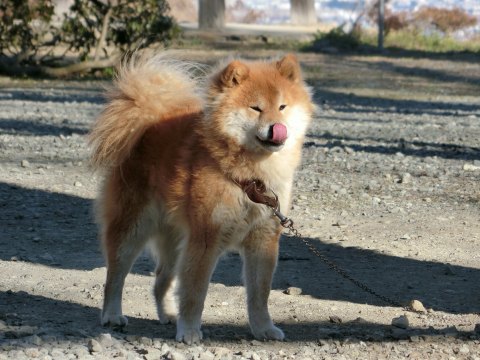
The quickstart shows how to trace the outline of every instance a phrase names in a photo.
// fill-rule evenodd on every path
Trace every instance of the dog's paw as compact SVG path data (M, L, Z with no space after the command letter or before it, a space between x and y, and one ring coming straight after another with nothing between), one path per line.
M260 328L252 329L252 332L255 338L259 340L276 340L281 341L285 339L285 335L281 329L272 324L269 326L264 328Z
M159 319L159 323L163 325L170 324L175 324L176 317L174 316L176 315L162 314L158 314Z
M197 344L202 340L203 336L201 330L198 328L182 326L177 325L177 328L176 341L181 342L183 342L188 345Z
M121 328L125 327L128 323L128 319L124 316L120 314L116 314L102 313L101 320L102 327L103 326L108 326L114 328Z

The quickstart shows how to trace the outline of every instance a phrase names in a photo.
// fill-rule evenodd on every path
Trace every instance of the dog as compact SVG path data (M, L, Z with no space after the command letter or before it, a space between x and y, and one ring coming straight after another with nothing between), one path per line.
M295 55L289 54L281 58L262 61L231 60L215 68L207 75L196 77L190 64L157 55L135 55L119 67L113 86L107 93L107 103L91 129L92 164L103 171L104 179L96 205L107 269L101 323L115 327L127 325L127 318L122 315L122 292L125 279L140 251L149 243L157 260L154 292L160 324L176 319L176 340L187 344L198 343L202 339L201 318L210 279L218 259L225 251L239 251L243 261L243 278L246 288L249 325L255 338L265 340L284 340L284 332L274 325L268 311L268 299L279 250L279 240L282 228L269 207L252 201L240 184L256 179L269 191L274 191L284 212L289 209L294 172L301 158L302 143L314 110L310 88L304 83L299 63ZM173 314L174 308L165 295L175 278L177 286L178 315Z

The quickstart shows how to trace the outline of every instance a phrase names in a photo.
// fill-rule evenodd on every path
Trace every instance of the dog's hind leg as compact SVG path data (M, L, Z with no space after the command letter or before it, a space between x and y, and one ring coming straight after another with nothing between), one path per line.
M283 340L284 336L283 331L274 325L269 314L268 307L268 299L271 287L271 283L276 266L279 248L278 244L279 234L279 230L273 230L269 227L263 228L259 227L250 233L245 240L242 251L242 255L244 262L244 277L247 293L247 301L249 321L252 333L257 339L264 340Z
M107 264L107 274L104 295L104 303L101 318L102 325L109 325L115 327L127 325L127 318L122 315L122 295L125 279L130 270L133 263L140 253L148 239L152 234L155 225L154 220L153 207L142 205L146 204L127 191L118 190L114 192L108 186L101 204L103 212L102 222L103 234L102 238Z
M154 289L154 293L156 301L158 317L161 324L166 324L174 321L176 312L174 299L172 294L169 290L171 286L175 273L176 263L179 255L178 242L181 238L173 229L162 229L163 231L156 237L154 245L154 252L157 258L156 277Z

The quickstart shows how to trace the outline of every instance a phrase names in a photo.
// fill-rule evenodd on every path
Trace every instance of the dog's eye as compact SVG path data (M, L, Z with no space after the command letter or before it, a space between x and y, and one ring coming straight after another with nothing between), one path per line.
M279 110L279 111L283 111L286 107L288 105L280 105Z
M257 106L250 106L251 109L257 112L262 112L262 110Z

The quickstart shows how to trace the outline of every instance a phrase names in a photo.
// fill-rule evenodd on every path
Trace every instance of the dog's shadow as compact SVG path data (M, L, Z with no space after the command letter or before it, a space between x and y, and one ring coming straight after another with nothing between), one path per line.
M25 337L35 333L40 336L61 330L62 333L69 337L68 342L76 341L93 337L109 332L116 338L126 338L129 342L140 337L145 337L153 339L174 339L176 330L174 324L162 325L156 320L134 317L129 317L129 325L121 331L103 327L99 323L99 309L66 301L62 301L22 292L0 291L0 304L3 304L0 318L7 326L3 328L2 333L4 340ZM441 338L445 335L445 330L436 330L432 328L412 328L408 331L397 333L391 327L374 323L360 322L355 321L341 324L335 324L325 321L323 322L295 322L278 324L285 332L287 341L317 341L321 339L377 341L376 342L406 339L414 335L420 336L425 335ZM202 328L205 336L204 344L248 340L254 340L246 323L237 325L227 324L205 323ZM459 332L455 335L460 338L479 339L480 333L470 332ZM69 314L67 316L52 316L57 313Z
M0 226L4 232L0 237L0 259L6 261L16 260L42 264L46 266L69 269L89 270L105 266L97 237L97 230L92 213L92 200L69 195L24 188L0 182ZM318 239L309 240L330 259L336 262L350 274L378 292L400 302L407 302L414 299L422 301L427 308L453 313L480 313L480 269L393 256L374 251L325 243ZM318 298L381 306L388 305L381 300L358 288L340 276L312 254L298 238L284 236L281 241L279 261L272 288L282 290L291 286L301 288L303 293ZM241 285L241 262L238 255L233 254L222 257L211 281L231 286ZM154 267L153 261L147 256L141 256L131 271L148 276Z

